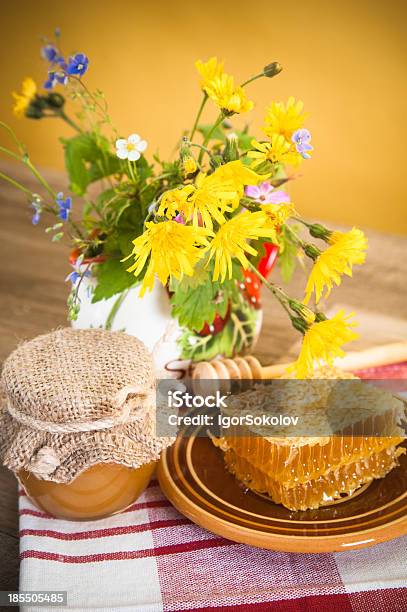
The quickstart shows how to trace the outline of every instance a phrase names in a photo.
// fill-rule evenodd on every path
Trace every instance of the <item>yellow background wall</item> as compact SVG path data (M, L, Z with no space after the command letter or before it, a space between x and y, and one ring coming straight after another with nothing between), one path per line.
M191 126L200 97L193 60L216 55L226 60L226 70L242 81L271 61L278 59L285 69L276 79L258 81L251 85L249 92L256 102L255 110L247 117L258 132L265 108L272 100L285 99L290 95L303 98L309 115L307 125L312 131L315 150L313 160L301 166L303 177L290 187L294 203L304 215L400 233L407 233L405 161L407 147L405 102L406 86L406 4L404 0L365 0L241 1L200 0L140 2L135 0L65 2L21 0L2 2L0 26L1 55L0 72L1 85L0 118L12 124L38 164L61 168L63 163L58 137L62 127L55 119L37 122L12 118L10 91L18 89L22 78L31 74L40 84L44 80L46 65L39 57L40 34L52 35L55 25L62 28L64 51L85 51L91 61L87 82L90 87L99 87L105 91L113 119L123 136L136 131L149 141L149 156L158 148L164 154L170 153L183 128Z

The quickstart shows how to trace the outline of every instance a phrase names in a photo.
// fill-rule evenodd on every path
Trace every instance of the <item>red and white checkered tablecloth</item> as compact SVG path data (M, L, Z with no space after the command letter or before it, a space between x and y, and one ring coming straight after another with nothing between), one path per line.
M102 612L147 612L193 610L300 612L348 612L407 612L407 536L366 549L332 554L301 554L274 552L234 543L200 528L181 515L164 497L155 480L137 502L123 513L99 521L78 523L54 519L35 508L22 492L20 496L20 537L21 561L20 590L62 590L68 592L68 610ZM382 377L407 378L407 363L363 372L366 377L377 378ZM23 612L34 612L34 608L22 607Z

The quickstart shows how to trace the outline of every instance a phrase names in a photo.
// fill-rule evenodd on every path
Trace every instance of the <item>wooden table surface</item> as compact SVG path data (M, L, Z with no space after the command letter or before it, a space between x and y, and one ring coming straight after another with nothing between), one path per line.
M45 222L35 227L30 223L32 212L23 196L7 184L0 183L0 257L2 261L0 283L1 298L0 321L1 347L0 357L2 361L22 339L28 339L52 329L66 324L66 301L69 286L63 282L69 271L66 246L50 242L49 236L44 233ZM406 252L407 238L367 231L369 239L369 255L366 265L355 272L354 280L346 279L340 288L335 290L335 301L346 304L356 311L361 308L396 317L407 318L406 296L407 262ZM0 563L0 590L18 589L18 535L17 488L15 478L5 469L0 466L0 548L2 552ZM297 338L297 334L288 324L285 314L269 295L264 292L264 323L256 352L257 356L265 363L281 360ZM290 288L292 294L301 297L304 285L303 275L299 271L294 277ZM58 188L63 186L54 174L54 183ZM8 167L13 172L17 177L17 169Z

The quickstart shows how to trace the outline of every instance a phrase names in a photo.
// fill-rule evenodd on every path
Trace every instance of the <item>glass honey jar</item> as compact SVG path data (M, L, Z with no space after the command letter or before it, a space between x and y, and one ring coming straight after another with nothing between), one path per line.
M151 355L139 340L123 333L103 330L75 330L66 327L22 344L9 356L4 365L1 380L2 392L5 397L0 415L0 458L7 467L14 471L29 497L39 508L55 517L72 520L90 520L112 515L132 505L148 485L161 451L173 442L173 438L155 436L155 416L156 406L154 370Z
M34 474L24 470L18 473L19 480L30 499L42 510L51 515L70 520L84 520L97 519L112 515L129 507L135 502L148 485L155 469L156 462L151 462L136 469L117 464L97 464L84 471L74 480L70 483L57 483L37 478Z

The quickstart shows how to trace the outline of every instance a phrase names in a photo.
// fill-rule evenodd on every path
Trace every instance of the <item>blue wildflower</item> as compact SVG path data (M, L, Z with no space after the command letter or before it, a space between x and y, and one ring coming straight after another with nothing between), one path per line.
M69 59L67 70L68 75L77 75L81 76L87 71L89 62L88 58L85 54L81 53L77 53Z
M68 196L64 200L64 196L63 192L59 192L56 197L56 202L59 208L59 216L62 221L67 221L72 207L72 198Z
M72 266L73 270L65 279L66 282L70 281L74 286L82 277L86 278L91 276L91 272L88 266L83 272L81 268L83 256L76 261Z
M61 70L65 71L66 73L68 66L65 60L61 55L57 60L56 63L60 66Z
M32 217L32 223L33 225L37 225L39 223L42 210L41 204L39 200L34 200L31 204L34 210L34 213Z
M48 61L52 65L59 64L57 65L63 66L66 70L66 64L64 59L60 52L56 46L51 44L48 44L41 48L41 54L44 60Z
M35 211L32 217L32 223L33 225L37 225L39 223L40 219L40 211L36 210Z
M68 74L77 75L81 76L84 75L88 68L89 61L84 53L78 53L69 59L68 66L67 70Z
M52 44L48 44L41 48L41 55L43 59L51 63L55 63L57 60L59 56L59 52L57 48L53 45Z
M75 268L66 278L65 280L66 282L70 281L74 286L79 279L81 275L80 274Z
M55 75L55 71L49 71L47 80L45 81L43 85L44 89L50 90L53 89L53 88L57 82L57 80Z
M56 82L62 84L62 85L66 85L68 81L68 74L67 76L66 72L58 71L56 72L55 73L55 78Z
M311 138L311 134L308 129L302 128L303 129L298 129L293 133L292 137L292 141L295 145L297 152L301 154L304 159L310 159L311 155L307 152L314 150L310 142Z

